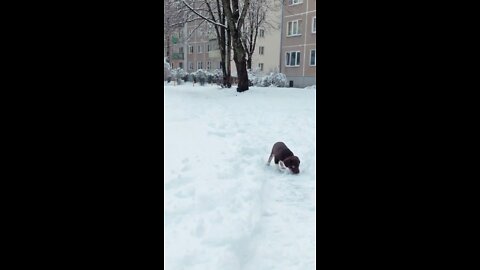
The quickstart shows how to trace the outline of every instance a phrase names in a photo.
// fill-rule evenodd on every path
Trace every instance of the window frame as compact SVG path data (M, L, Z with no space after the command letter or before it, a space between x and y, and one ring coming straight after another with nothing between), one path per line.
M316 33L316 16L315 16L313 17L312 18L312 33ZM315 29L314 27L315 25Z
M264 63L260 63L259 62L258 67L260 70L261 71L263 71L264 67Z
M300 67L301 61L300 63L301 55L301 51L286 51L285 54L285 67ZM291 64L288 62L292 62L292 53L295 53L295 62L297 62L293 65L289 65ZM298 61L298 65L297 63Z
M259 55L264 55L264 48L266 47L262 46L259 46Z
M203 62L201 61L197 61L197 70L202 69L203 69Z
M193 54L194 52L194 46L193 45L189 45L188 55L189 54Z
M289 37L301 36L303 34L300 31L300 22L302 22L302 19L298 19L296 20L288 21L287 24L287 31L286 36ZM297 32L295 35L293 32L293 26L296 21L297 28ZM291 29L291 34L289 34L290 26L290 25L292 26Z
M265 30L263 29L259 29L259 37L260 37L264 38L265 34Z
M315 66L316 66L316 47L315 49L311 49L310 51L309 60L309 66ZM313 65L312 64L312 60L311 62L312 58L312 54L313 50L315 52L314 63Z
M290 0L289 0L289 6L300 5L298 4L303 4L303 0L296 0L298 2L296 3L295 4L295 0Z

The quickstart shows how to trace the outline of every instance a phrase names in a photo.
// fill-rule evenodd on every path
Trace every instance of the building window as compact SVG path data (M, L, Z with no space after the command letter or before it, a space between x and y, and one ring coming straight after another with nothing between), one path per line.
M259 49L259 54L262 55L264 54L264 46L260 46Z
M197 50L198 53L202 53L203 49L203 46L202 45L198 45Z
M262 29L259 30L259 35L260 37L264 37L265 31Z
M288 2L290 6L293 5L295 5L303 3L303 0L289 0Z
M294 52L286 52L286 60L285 65L288 67L295 67L300 66L300 52L298 51Z
M183 62L179 62L179 68L183 69Z
M197 69L203 69L203 62L199 61L198 63L197 61Z
M193 46L189 46L189 54L191 54L195 51L194 50Z
M310 66L316 66L316 49L312 49L310 52Z
M313 17L312 22L312 33L316 33L316 17Z
M194 69L194 65L193 62L189 62L189 70L193 70Z
M211 49L210 44L207 44L207 52L211 51Z
M301 20L294 20L296 21L292 21L288 22L287 27L287 36L296 36L301 34L300 30L300 26Z
M184 48L182 47L179 48L179 53L183 53L184 52Z
M264 64L264 63L259 63L258 66L261 72L262 70L263 72Z
M210 70L211 68L211 62L209 61L207 61L207 70Z

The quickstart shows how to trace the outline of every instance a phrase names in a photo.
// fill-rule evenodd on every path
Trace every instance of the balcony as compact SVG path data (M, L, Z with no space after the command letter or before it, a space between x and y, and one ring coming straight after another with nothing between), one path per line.
M220 51L221 50L212 50L208 52L208 57L211 59L219 59L221 58Z
M172 58L174 60L184 60L184 53L173 53Z

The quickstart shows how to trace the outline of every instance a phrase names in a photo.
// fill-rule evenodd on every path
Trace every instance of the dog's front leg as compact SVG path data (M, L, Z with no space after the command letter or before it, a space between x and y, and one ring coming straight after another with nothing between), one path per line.
M274 157L273 152L270 156L266 165L269 166L273 157Z
M279 170L283 171L284 172L287 168L283 162L283 161L280 160L278 164L279 166Z

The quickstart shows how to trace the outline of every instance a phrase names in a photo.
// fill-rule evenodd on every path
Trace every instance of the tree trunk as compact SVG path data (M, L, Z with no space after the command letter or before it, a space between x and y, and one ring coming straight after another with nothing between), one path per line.
M246 57L246 53L241 41L241 36L240 38L241 33L237 28L232 31L232 39L234 43L233 49L234 51L234 59L236 66L237 70L238 82L237 92L241 92L249 90L248 81L247 64Z
M241 32L243 21L249 6L250 2L249 0L244 0L244 6L240 14L239 4L239 0L222 0L227 21L228 21L228 28L230 40L230 44L233 44L234 59L236 66L237 70L238 82L237 92L241 92L245 91L249 89L248 84L248 74L246 68L246 55L245 50L242 43L242 32Z
M251 70L252 68L252 55L249 54L247 61L247 69Z
M246 91L249 89L248 82L248 75L246 67L246 61L244 57L243 60L238 61L237 59L235 62L237 68L238 82L237 92L241 92Z
M237 92L242 92L248 90L249 90L248 82L247 63L246 58L246 54L241 42L237 31L233 31L234 33L232 37L232 39L236 40L237 41L233 47L234 51L234 59L237 69L238 83Z
M226 87L226 83L228 75L226 65L226 53L225 34L225 29L220 29L221 32L219 41L218 42L221 58L221 67L223 76L222 83L222 87Z
M230 30L228 28L227 31L227 36L226 34L227 39L226 60L227 74L227 78L226 82L227 88L231 88L231 49L232 51L231 46L232 42Z
M167 42L166 40L167 46L167 50L166 54L167 60L170 64L171 63L170 58L170 33L168 33L167 36Z

